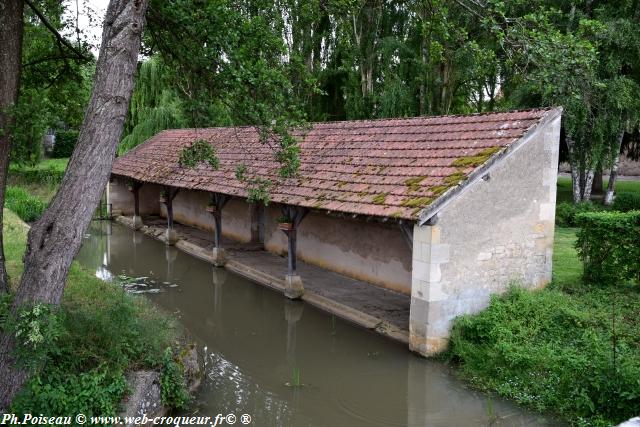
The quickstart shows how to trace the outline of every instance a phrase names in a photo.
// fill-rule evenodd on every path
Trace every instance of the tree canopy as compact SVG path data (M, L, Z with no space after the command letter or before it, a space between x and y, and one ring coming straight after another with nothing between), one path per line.
M588 199L594 170L611 167L621 150L619 142L632 140L639 123L640 75L640 6L633 0L611 2L550 0L518 1L478 0L313 0L200 2L195 0L171 2L152 1L148 15L149 24L144 40L145 50L150 59L142 65L121 153L164 127L250 124L267 126L272 123L288 125L309 121L336 120L466 113L546 106L564 106L563 132L568 143L568 154L577 182L576 200Z

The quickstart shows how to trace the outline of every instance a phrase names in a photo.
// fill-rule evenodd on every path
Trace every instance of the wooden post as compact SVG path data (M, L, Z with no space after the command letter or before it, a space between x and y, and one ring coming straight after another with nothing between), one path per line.
M134 186L133 192L134 198L134 216L140 216L139 201L139 186Z
M288 272L285 278L285 295L292 299L296 299L302 296L304 290L301 278L297 273L297 259L296 255L297 233L297 229L308 212L306 208L296 206L284 205L282 208L283 215L292 221L290 227L282 230L287 236L288 240Z
M296 261L297 258L296 253L296 243L297 231L294 227L293 229L285 232L288 238L288 274L292 275L296 274L296 270L297 266Z
M214 265L221 267L225 264L226 260L224 251L221 247L222 225L222 210L231 197L227 195L219 193L213 193L211 199L211 204L212 208L210 211L214 217L215 229L213 255Z
M166 198L164 202L167 210L167 222L166 241L167 245L175 245L178 240L177 234L174 229L173 212L173 207L172 203L174 199L178 193L180 189L168 186L164 186L164 191L166 195Z
M132 180L132 182L128 184L129 188L133 195L134 199L134 210L133 223L133 227L136 231L144 225L140 213L139 191L143 184L144 183L136 180Z

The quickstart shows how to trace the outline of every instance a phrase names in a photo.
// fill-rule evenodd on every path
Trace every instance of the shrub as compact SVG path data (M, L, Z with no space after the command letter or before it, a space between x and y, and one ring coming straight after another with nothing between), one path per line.
M163 365L163 350L176 340L176 328L172 321L141 297L129 295L116 285L100 281L89 272L74 264L71 270L59 312L59 332L54 340L48 344L44 363L12 404L12 411L16 413L41 413L55 415L82 413L86 415L116 415L118 405L127 390L124 372L135 369L161 369Z
M11 186L7 186L5 196L5 207L17 214L24 222L32 222L38 219L42 214L46 208L47 204L38 198L32 196L23 188Z
M584 213L577 215L576 220L581 229L577 234L578 238L576 245L577 251L584 264L584 278L587 283L606 285L614 285L631 280L640 280L640 210L626 213L614 212Z
M56 313L55 334L42 328L43 322L39 321L37 331L44 339L35 334L31 323L32 317L42 317L32 312L17 322L10 319L12 293L0 295L0 331L4 332L13 325L26 331L27 344L37 342L39 348L45 351L35 372L14 400L10 409L14 413L45 414L50 417L82 413L86 415L115 415L127 388L124 372L139 369L160 369L163 365L163 350L177 341L178 330L174 321L145 298L127 294L120 286L97 279L94 273L83 268L74 262L71 267L60 306ZM7 268L11 277L19 277L22 267L21 259L25 250L27 229L9 210L3 223L6 241Z
M183 368L179 363L174 360L172 353L171 348L166 348L163 357L163 361L160 380L161 390L161 398L163 405L171 408L182 409L186 408L191 399L185 384L185 380L183 372Z
M52 158L66 158L71 156L75 147L79 135L78 131L72 130L62 131L56 132L55 144L52 153Z
M67 164L67 159L49 159L34 166L30 166L22 164L12 164L10 167L10 176L17 179L22 184L56 185L62 181Z
M545 289L531 292L517 287L500 297L494 295L488 308L476 315L459 317L454 323L448 355L450 359L459 363L463 373L475 386L496 391L501 395L541 411L553 411L579 425L612 425L635 416L640 405L639 383L640 373L640 361L637 344L639 338L636 318L632 315L639 298L636 289L627 288L597 289L578 296L572 296L555 290ZM619 297L618 302L626 299L631 301L628 307L621 302L616 304L617 317L616 326L616 340L612 340L611 313L615 292L625 295Z
M576 204L571 202L562 202L557 204L556 209L556 225L563 227L576 227L576 215L580 213L599 211L603 209L603 208L590 202L584 202Z
M617 194L614 200L612 207L613 210L623 212L628 212L634 210L640 210L640 194L631 192L622 192Z

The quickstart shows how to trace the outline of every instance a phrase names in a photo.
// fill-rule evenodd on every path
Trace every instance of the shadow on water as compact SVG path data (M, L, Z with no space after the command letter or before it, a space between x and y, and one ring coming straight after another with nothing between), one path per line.
M123 275L133 278L128 284L129 291L144 293L161 308L176 314L204 354L206 377L198 393L192 410L209 417L219 413L250 414L254 425L299 426L454 426L479 425L528 426L552 425L553 421L525 411L501 400L493 400L485 395L468 389L453 376L446 365L417 357L401 345L367 330L357 327L303 303L287 300L282 295L250 282L226 270L217 268L122 226L105 222L94 222L76 259L95 271L97 276L107 280Z

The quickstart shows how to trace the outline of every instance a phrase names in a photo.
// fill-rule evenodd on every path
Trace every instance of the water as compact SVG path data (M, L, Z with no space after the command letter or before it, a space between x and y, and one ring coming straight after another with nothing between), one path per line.
M219 269L125 227L107 222L93 222L77 260L95 271L97 276L108 280L122 274L131 278L127 286L130 291L144 294L161 308L176 315L205 356L205 377L190 412L213 417L219 413L250 414L254 426L473 426L477 425L532 426L553 425L553 421L525 411L506 402L466 388L444 364L423 359L410 353L405 346L327 314L301 302L289 301L280 294L250 282L223 269Z

